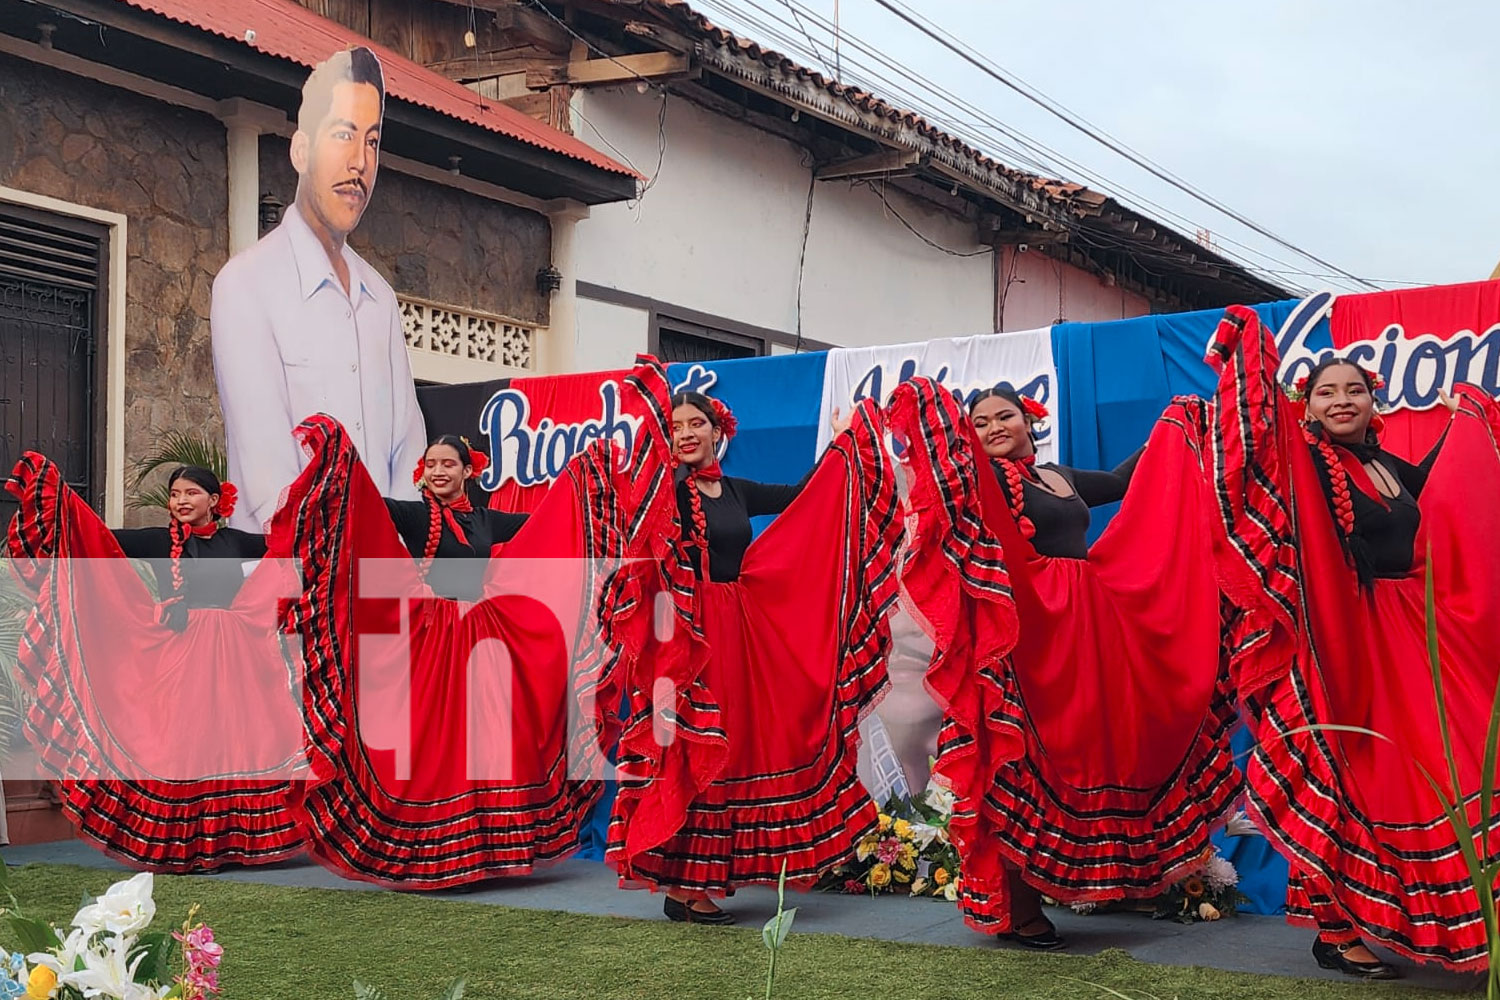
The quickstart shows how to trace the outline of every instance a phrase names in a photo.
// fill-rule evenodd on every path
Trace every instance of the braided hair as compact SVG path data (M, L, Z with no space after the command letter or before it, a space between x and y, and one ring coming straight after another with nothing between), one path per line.
M1026 469L1022 462L1007 457L993 460L1004 476L1008 504L1022 534L1027 539L1034 538L1036 530L1033 521L1024 514L1024 482L1027 477ZM992 398L1002 399L1014 406L1025 418L1029 437L1035 449L1035 434L1032 428L1033 420L1028 414L1022 397L1012 388L1003 386L984 390L978 393L968 405L970 416L982 401Z
M700 576L708 578L708 546L706 516L704 512L698 482L697 469L689 470L686 482L692 521L690 532L691 540L697 550ZM720 429L720 420L712 401L702 393L685 391L676 393L671 399L671 409L686 405L691 406L702 412L715 429Z
M1375 577L1372 556L1365 541L1354 534L1355 524L1352 489L1348 472L1340 459L1326 430L1319 421L1308 419L1303 426L1304 438L1316 453L1321 478L1327 485L1327 498L1342 548L1361 585L1366 588L1372 587ZM1322 375L1332 367L1351 367L1359 373L1373 399L1377 386L1370 373L1348 359L1332 355L1319 360L1306 378L1306 397L1310 398ZM1369 447L1378 447L1379 441L1373 421L1367 428L1363 443Z
M1023 537L1030 539L1034 538L1036 531L1033 521L1024 513L1024 481L1026 477L1022 463L1011 459L996 459L995 462L1004 475L1007 489L1007 501L1013 515L1017 521L1018 527Z
M168 491L178 480L186 480L201 488L212 497L223 495L223 485L213 471L200 466L180 466L171 472L168 478ZM174 594L181 594L183 586L181 560L183 549L191 531L174 514L169 525L171 572Z
M423 479L419 488L429 516L429 524L419 569L422 575L426 576L435 558L442 531L442 504L433 494ZM423 459L424 466L427 453L437 446L448 446L454 450L466 468L471 468L474 464L472 447L461 437L453 434L443 434L433 440L424 452Z

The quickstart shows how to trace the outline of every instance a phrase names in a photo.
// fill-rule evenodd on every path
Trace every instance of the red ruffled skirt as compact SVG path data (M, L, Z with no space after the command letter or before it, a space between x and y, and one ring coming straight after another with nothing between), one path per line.
M851 433L836 441L801 495L749 548L736 583L710 583L695 579L676 553L668 557L668 593L677 599L669 635L648 647L630 679L630 721L621 740L618 789L607 857L620 873L621 883L729 894L739 885L776 882L785 868L788 884L804 888L852 855L855 841L878 824L878 811L856 775L859 724L887 687L885 662L890 640L885 614L895 597L894 555L900 538L893 473L867 409Z
M471 603L433 596L398 536L382 500L341 428L328 417L312 418L298 431L319 472L308 491L294 485L289 502L305 537L317 540L318 553L304 563L306 594L292 615L306 642L309 669L305 694L314 771L293 805L316 859L341 875L398 887L436 889L493 877L523 875L578 848L584 817L601 795L606 717L617 710L619 694L613 673L625 652L616 637L620 621L646 608L619 570L636 540L662 534L672 499L664 422L666 386L658 368L627 379L630 395L646 395L640 379L659 384L661 398L623 469L608 442L599 442L574 460L515 537L487 567L481 600Z
M1260 627L1247 630L1243 691L1255 721L1258 745L1247 770L1252 814L1292 865L1287 919L1320 928L1336 939L1368 934L1406 956L1468 972L1486 965L1485 931L1455 833L1417 764L1450 788L1426 641L1426 586L1433 587L1442 684L1465 811L1477 831L1484 738L1500 672L1494 622L1500 621L1500 564L1493 540L1500 536L1500 458L1495 435L1500 413L1484 393L1461 386L1462 404L1419 500L1422 516L1412 573L1362 591L1338 544L1335 526L1292 408L1277 388L1274 344L1251 310L1234 307L1220 325L1210 360L1220 365L1219 418L1212 445L1219 458L1218 493L1224 498L1225 562L1240 581L1235 600ZM1332 725L1368 729L1381 737L1321 728ZM1490 836L1487 847L1494 858L1500 837Z
M304 839L288 807L293 789L306 764L296 682L302 668L295 642L277 632L278 602L297 593L284 534L273 530L267 556L247 580L229 609L190 609L186 629L178 634L157 622L157 603L95 512L63 483L56 465L28 452L5 485L21 504L7 536L13 568L38 597L19 650L20 672L36 692L24 728L45 768L60 782L62 808L81 836L124 863L159 872L207 871L229 864L267 864L301 852Z
M1187 401L1174 404L1158 423L1121 511L1084 561L1039 556L1019 531L992 472L951 395L921 379L898 388L890 419L911 460L918 537L903 575L905 593L936 644L927 686L946 711L935 774L956 794L951 831L962 855L961 903L970 926L993 934L1010 930L1007 867L1059 901L1076 902L1153 897L1210 849L1209 834L1241 789L1227 741L1234 716L1220 644L1221 608L1211 559L1211 506L1195 440L1201 413Z

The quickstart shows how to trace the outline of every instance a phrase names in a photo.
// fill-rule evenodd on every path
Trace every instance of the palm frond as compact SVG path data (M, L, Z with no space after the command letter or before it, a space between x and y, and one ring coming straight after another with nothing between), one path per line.
M141 492L141 486L153 473L161 469L189 465L201 466L210 470L221 480L227 478L227 460L224 450L214 441L196 434L179 431L167 431L161 438L156 450L133 465L134 477L127 505L133 509L168 508L169 486L165 484Z
M132 490L138 489L147 477L160 468L182 465L195 465L210 469L221 480L227 477L227 461L224 450L214 441L197 434L173 430L162 434L157 450L134 464L135 477L132 486Z
M17 743L28 704L25 690L16 674L18 649L27 619L33 607L33 601L18 586L8 572L0 572L0 756Z

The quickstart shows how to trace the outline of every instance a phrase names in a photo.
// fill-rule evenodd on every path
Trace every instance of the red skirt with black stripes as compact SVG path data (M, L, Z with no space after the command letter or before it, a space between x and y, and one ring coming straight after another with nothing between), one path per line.
M315 859L343 876L401 888L438 889L489 878L527 874L578 849L586 814L602 793L604 749L620 699L614 673L629 653L622 622L649 613L623 569L637 540L663 536L673 503L665 426L667 391L663 373L653 365L626 379L625 395L634 412L646 413L632 453L623 462L610 442L600 440L574 459L519 532L490 561L475 602L440 598L428 586L395 530L383 502L342 428L328 417L311 418L298 430L312 460L286 502L315 548L303 562L304 594L291 613L291 626L303 636L308 668L304 692L313 773L292 802Z
M297 781L305 773L304 742L296 685L302 669L296 643L278 630L278 601L295 594L299 584L289 562L291 534L282 523L272 530L266 555L228 608L192 609L180 634L158 623L155 599L95 511L65 485L55 464L28 452L5 485L21 505L7 532L12 569L37 598L19 649L19 671L36 696L25 716L25 731L47 773L58 781L63 811L84 839L129 865L160 872L210 871L228 864L267 864L301 852L304 838L288 807Z
M1211 555L1211 505L1197 447L1203 410L1190 401L1177 401L1158 422L1120 512L1084 560L1039 556L1020 531L991 468L950 393L920 380L898 388L889 418L911 461L918 538L902 584L936 647L927 686L945 710L934 774L956 794L951 831L962 856L961 904L970 927L994 934L1012 929L1006 869L1065 903L1151 897L1206 856L1212 831L1242 788L1227 742L1234 715L1220 643L1221 608Z
M1477 831L1482 829L1480 800L1485 735L1500 673L1494 623L1500 620L1500 448L1500 409L1480 390L1460 386L1461 404L1419 499L1422 516L1411 573L1362 591L1338 541L1334 521L1292 408L1275 383L1277 360L1272 339L1251 310L1234 307L1220 324L1210 358L1221 370L1214 444L1225 529L1224 562L1241 581L1232 594L1247 619L1240 689L1253 715L1258 744L1247 769L1252 814L1292 865L1287 917L1348 941L1365 933L1408 957L1466 971L1483 970L1487 956L1485 928L1460 844L1467 838L1482 859L1500 850L1500 836L1459 837L1422 772L1430 774ZM1428 647L1426 590L1432 587L1440 680L1459 784L1451 786Z
M622 886L690 889L723 896L746 884L777 882L784 868L788 885L804 888L852 855L856 840L878 824L878 810L856 775L859 724L889 686L884 665L890 642L886 614L895 598L895 558L901 531L892 466L881 444L873 410L866 409L848 434L834 442L804 491L748 549L737 582L715 583L697 580L676 546L663 559L665 592L676 606L669 634L654 636L629 679L630 713L619 754L619 789L611 822L607 858L619 871Z

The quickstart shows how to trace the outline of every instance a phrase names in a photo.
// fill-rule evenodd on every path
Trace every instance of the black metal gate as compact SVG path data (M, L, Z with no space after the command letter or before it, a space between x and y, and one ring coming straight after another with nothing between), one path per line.
M98 429L96 392L100 310L103 287L104 228L18 207L0 206L0 474L7 474L24 451L36 450L57 462L70 486L89 502L95 501L96 462L102 451L94 445ZM0 497L0 519L7 523L16 508L8 494Z

